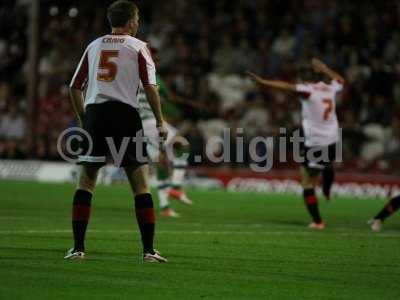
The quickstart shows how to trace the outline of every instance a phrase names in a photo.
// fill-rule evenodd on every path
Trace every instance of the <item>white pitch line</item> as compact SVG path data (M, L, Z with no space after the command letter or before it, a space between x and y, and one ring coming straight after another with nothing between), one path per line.
M234 234L239 235L263 235L286 236L312 236L317 234L316 232L308 231L265 231L261 232L245 231L220 231L182 230L158 230L157 233L160 234L165 234L180 235L184 233L191 235L230 235ZM65 229L53 230L0 230L0 235L21 234L64 234L71 233L71 230ZM396 233L367 233L335 232L328 232L329 234L341 236L352 237L381 237L396 238L400 237L400 233L396 234ZM121 234L133 234L137 233L133 230L97 230L88 230L88 233Z

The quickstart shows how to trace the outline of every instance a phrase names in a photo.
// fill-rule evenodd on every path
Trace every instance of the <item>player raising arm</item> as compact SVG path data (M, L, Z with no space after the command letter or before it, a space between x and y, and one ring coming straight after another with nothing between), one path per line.
M303 160L301 168L301 181L305 203L313 221L309 227L313 229L324 229L325 225L319 213L317 198L315 194L315 188L318 182L319 175L322 171L323 179L323 193L329 200L331 187L334 179L334 172L332 164L336 157L336 145L339 140L339 129L338 122L335 110L337 95L343 89L344 81L343 77L318 59L314 58L311 62L311 67L316 74L325 75L331 80L329 84L319 81L296 84L288 82L276 80L268 80L250 72L246 73L260 86L297 94L301 100L302 108L302 131L304 135L305 141L301 148L301 153Z
M301 94L301 92L296 84L291 83L284 81L263 79L263 78L251 72L246 73L259 85L284 91L290 92L297 93ZM334 80L343 85L345 81L343 77L339 74L331 69L324 63L318 59L314 58L311 61L312 68L316 72L328 76L332 80Z
M246 72L253 80L255 82L261 86L272 88L288 92L296 92L296 85L288 82L277 80L270 80L264 79L257 75L251 72Z

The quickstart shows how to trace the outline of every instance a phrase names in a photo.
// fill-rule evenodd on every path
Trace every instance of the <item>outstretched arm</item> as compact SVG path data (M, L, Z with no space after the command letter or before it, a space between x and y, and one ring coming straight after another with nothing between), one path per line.
M337 72L328 67L325 63L320 60L316 58L313 58L311 62L313 68L316 73L320 73L324 74L329 77L333 80L335 80L342 84L346 83L345 82L345 80L343 76L342 76Z
M284 81L272 80L268 80L264 79L257 75L251 72L246 72L246 73L253 81L262 86L263 86L289 92L297 92L295 84L289 83Z

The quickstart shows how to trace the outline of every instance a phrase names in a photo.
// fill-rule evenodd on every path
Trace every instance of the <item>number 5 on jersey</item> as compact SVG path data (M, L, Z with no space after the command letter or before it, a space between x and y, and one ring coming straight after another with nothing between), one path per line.
M117 58L119 54L119 50L102 50L101 53L98 69L99 69L99 71L97 75L97 80L106 82L110 82L114 81L118 70L117 65L115 62L115 58Z

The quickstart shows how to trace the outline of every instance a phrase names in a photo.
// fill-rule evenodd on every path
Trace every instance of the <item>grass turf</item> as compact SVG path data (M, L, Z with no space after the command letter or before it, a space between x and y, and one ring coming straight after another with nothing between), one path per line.
M175 205L183 217L176 220L158 218L156 245L171 262L164 264L143 264L140 260L140 243L132 208L132 197L127 186L98 187L93 202L92 219L87 236L87 259L83 261L63 261L63 256L71 244L70 219L71 199L74 187L66 184L45 184L2 181L0 185L0 299L234 299L395 299L400 297L399 283L400 271L399 249L400 243L400 223L398 215L387 221L384 233L373 234L364 222L383 206L383 201L372 200L338 199L331 203L319 202L328 226L324 232L311 232L306 227L308 219L301 199L292 195L271 195L192 190L188 192L196 204L191 208Z

